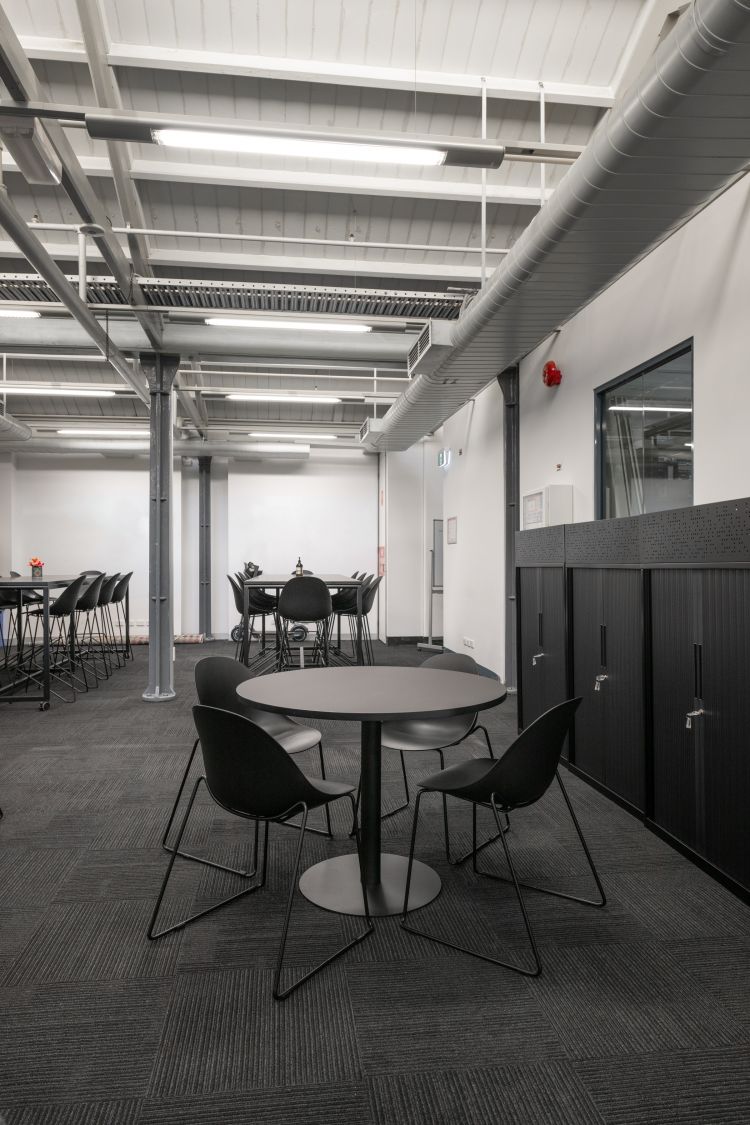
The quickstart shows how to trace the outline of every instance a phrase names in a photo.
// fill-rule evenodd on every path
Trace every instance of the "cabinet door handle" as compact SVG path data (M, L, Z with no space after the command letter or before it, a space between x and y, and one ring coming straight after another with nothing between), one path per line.
M608 680L608 674L601 673L597 675L595 679L594 687L594 691L599 692L601 688L602 683Z
M543 652L538 652L532 656L532 667L536 667L538 661L542 659L546 654Z
M686 715L686 729L692 729L692 723L693 719L704 715L705 713L704 709L700 708L688 712Z

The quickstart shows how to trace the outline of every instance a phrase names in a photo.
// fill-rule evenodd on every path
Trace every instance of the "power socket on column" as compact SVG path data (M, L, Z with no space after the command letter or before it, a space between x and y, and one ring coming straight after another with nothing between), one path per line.
M474 639L467 637L463 637L463 646L470 649L475 649L475 643Z

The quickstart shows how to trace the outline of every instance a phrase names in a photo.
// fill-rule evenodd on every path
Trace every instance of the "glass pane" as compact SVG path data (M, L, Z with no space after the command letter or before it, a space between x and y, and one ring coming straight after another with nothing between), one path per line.
M603 514L606 518L639 514L691 505L693 499L692 354L689 350L659 365L651 368L601 393L602 419L602 468Z

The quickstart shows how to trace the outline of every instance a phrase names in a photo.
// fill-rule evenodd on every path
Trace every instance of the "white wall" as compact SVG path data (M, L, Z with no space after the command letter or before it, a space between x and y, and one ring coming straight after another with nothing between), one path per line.
M747 410L748 298L750 291L750 177L746 176L596 299L523 361L520 373L520 480L522 493L550 483L573 483L575 521L594 519L594 388L641 364L686 339L694 337L694 504L750 495L750 462L747 456ZM563 384L555 390L542 386L542 364L552 357L563 370Z
M13 531L13 509L15 469L13 456L8 454L3 455L0 450L0 574L8 576L11 569L21 569L14 566L13 561L12 535Z
M28 572L28 559L35 554L43 559L48 574L75 574L86 569L100 569L109 573L134 571L130 589L131 621L148 620L148 524L149 518L148 465L144 459L62 458L32 456L16 455L13 503L13 568L24 574Z
M451 450L451 463L444 476L443 497L444 535L444 635L446 647L458 652L465 652L503 678L505 658L504 621L504 486L502 424L503 401L499 385L492 383L443 425L443 445ZM457 519L457 543L447 544L447 523L454 515ZM474 649L464 646L464 637L474 641Z

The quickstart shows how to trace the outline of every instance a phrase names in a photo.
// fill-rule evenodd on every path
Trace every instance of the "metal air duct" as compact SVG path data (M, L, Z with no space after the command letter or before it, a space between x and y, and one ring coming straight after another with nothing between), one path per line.
M20 442L28 441L31 437L32 431L25 423L20 422L8 414L4 414L0 413L0 442L5 443L9 441Z
M695 0L653 55L647 66L599 125L589 145L475 299L451 327L453 347L435 369L417 375L383 419L379 432L368 434L369 448L403 450L436 428L497 375L526 354L647 253L696 214L747 170L750 159L750 0Z

